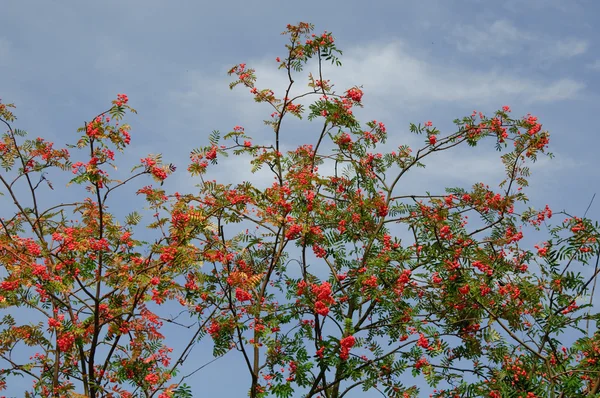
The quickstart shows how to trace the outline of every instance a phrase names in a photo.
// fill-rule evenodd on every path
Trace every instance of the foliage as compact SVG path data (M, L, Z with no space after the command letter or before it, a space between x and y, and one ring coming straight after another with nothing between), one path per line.
M477 112L455 121L456 131L444 133L428 122L409 126L412 133L425 136L418 150L403 144L390 149L385 124L374 120L361 125L352 110L362 105L363 90L356 86L339 93L323 75L323 62L341 65L332 33L314 34L312 24L287 25L287 57L276 60L289 82L280 98L270 88L258 89L255 71L242 63L231 68L232 87L243 87L274 112L265 123L274 132L264 143L255 143L240 125L224 136L215 131L209 136L209 145L192 150L188 171L199 180L199 192L168 195L162 188L144 187L136 192L145 197L155 219L148 225L160 235L151 245L132 238L143 218L133 211L122 225L108 212L107 202L114 190L145 174L161 182L175 169L162 164L160 155L142 159L137 173L122 182L111 178L105 168L115 159L110 146L122 152L129 143L129 126L110 123L121 119L129 108L127 96L120 95L111 108L87 124L76 147L87 151L87 161L71 164L68 152L42 140L17 142L23 134L11 127L14 117L5 105L0 108L2 119L9 128L0 149L4 169L0 182L17 207L15 216L1 221L0 262L6 271L0 286L2 308L25 308L41 316L42 323L19 324L11 314L4 317L0 334L0 355L7 365L2 377L23 373L35 379L34 394L41 396L66 396L81 386L84 396L192 396L185 377L171 381L195 342L210 335L216 357L236 349L247 364L250 396L297 396L339 398L356 388L375 389L390 397L415 397L423 393L423 384L406 376L420 377L431 386L434 397L591 397L600 393L600 334L593 331L599 316L591 304L598 272L600 225L565 213L563 221L550 225L552 210L527 208L528 165L547 153L549 135L534 115L514 119L507 105L490 116ZM495 189L482 182L469 187L455 187L433 194L401 192L406 176L441 152L492 144L501 154L505 177ZM156 314L169 299L178 302L195 320L196 332L180 358L171 366L159 327L165 319ZM45 169L73 170L72 183L84 185L91 194L80 202L58 205L42 211L37 196L47 185ZM247 181L227 185L207 178L212 168L218 168L229 154L251 158L252 171L267 169L276 181L264 190ZM286 116L303 117L320 126L314 142L283 152L283 121ZM30 345L39 351L28 364L17 363L11 356L17 345ZM317 69L308 75L308 91L292 97L292 88L307 65ZM528 247L524 235L547 229L548 239L542 244ZM22 180L28 196L20 201L15 185ZM69 220L68 209L80 220ZM311 105L301 103L316 95Z

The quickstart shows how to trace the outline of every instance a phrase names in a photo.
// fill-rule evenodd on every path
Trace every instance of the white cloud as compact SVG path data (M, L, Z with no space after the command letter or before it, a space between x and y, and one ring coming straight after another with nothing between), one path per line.
M534 10L546 10L553 8L564 13L574 13L582 10L583 6L576 0L565 1L563 0L530 0L526 1L518 0L505 0L503 5L510 11L522 14L525 8L528 8Z
M554 52L554 56L562 58L569 58L580 55L584 54L587 50L589 46L588 42L584 40L570 38L568 39L560 40L555 43Z
M521 101L525 103L559 101L575 97L584 87L582 83L566 78L554 80L543 80L528 76L523 76L498 70L479 71L466 66L444 64L414 55L410 48L400 40L385 44L373 44L354 47L345 52L344 67L332 72L339 91L359 83L363 85L370 98L380 98L390 106L397 109L401 105L417 107L435 102L459 102L480 105L486 103L492 103L497 105L497 101ZM280 73L266 73L267 79L259 78L259 83L264 81L267 87L279 87L283 89L284 75ZM262 64L257 69L268 68L270 64Z
M521 101L525 103L558 101L574 97L585 87L582 83L569 79L560 79L552 81L520 76L498 70L478 71L466 66L450 65L418 58L401 41L381 46L376 44L355 48L347 52L343 70L339 73L350 82L362 82L369 93L375 96L385 96L395 108L399 105L413 106L417 104L430 104L434 102L461 102L470 104L495 103L499 101Z
M367 106L376 104L379 118L383 114L398 114L398 109L411 110L428 108L437 103L465 104L470 107L475 106L479 109L488 105L495 107L504 104L519 104L546 103L576 98L585 88L584 83L568 78L548 79L495 69L478 71L469 65L459 65L445 64L437 60L418 55L402 41L355 46L344 52L343 67L330 70L327 66L323 75L331 78L339 93L357 84L362 84L369 98ZM178 107L197 110L211 116L218 112L237 114L234 123L248 126L246 121L252 121L257 129L272 111L267 104L254 104L251 94L243 86L230 91L226 88L230 78L226 76L216 78L200 72L190 71L186 87L175 89L168 95L170 103ZM257 69L257 88L271 88L281 98L287 85L287 75L277 68L276 63L270 58L247 62L248 66ZM307 90L305 78L298 76L292 96ZM302 102L307 103L314 101L315 97L305 97Z
M596 59L595 61L586 65L587 68L594 70L599 70L600 72L600 59Z
M526 104L559 101L576 97L584 88L583 83L570 79L540 79L497 70L477 71L469 66L449 65L417 55L402 40L385 44L375 43L351 48L344 52L343 67L331 72L328 67L323 76L331 79L339 93L357 84L362 84L369 98L365 112L373 108L378 119L385 113L389 124L392 118L397 125L406 126L407 110L430 109L438 104L463 104L475 107ZM255 104L249 91L241 86L230 92L226 85L232 80L225 76L216 78L198 71L190 71L186 87L173 90L168 96L167 102L176 108L189 110L189 115L178 118L184 125L222 115L231 125L242 124L251 136L262 141L269 138L270 128L262 125L262 120L272 112L267 104ZM502 180L503 169L497 153L467 152L463 154L450 153L432 157L427 161L428 167L423 173L428 181L453 180L461 184L485 180ZM278 69L272 57L247 62L248 66L257 69L257 88L271 88L277 96L282 96L287 85L287 75ZM247 160L231 158L213 169L221 179L247 180L263 186L272 184L272 175L262 172L251 174ZM293 133L285 139L292 147L297 139L302 143L311 142L315 128L307 129L303 123L298 137L293 135L297 127L293 121L285 130ZM424 144L420 138L410 135L402 138L403 142L416 149ZM299 76L293 96L306 90L305 80ZM406 182L417 190L423 190L423 179ZM302 102L311 103L315 97L305 97ZM190 180L178 181L182 186L189 186ZM543 169L549 167L543 161L537 166ZM228 118L233 113L236 119Z
M459 51L471 53L493 53L499 55L507 55L521 49L525 41L533 39L528 34L520 30L509 22L504 20L498 20L489 25L478 26L472 25L461 25L456 27L452 34L456 39L456 45Z
M498 152L494 150L492 143L488 141L480 144L477 149L465 148L436 153L424 160L425 169L415 169L405 177L400 189L405 193L410 192L424 193L426 190L438 195L443 187L458 186L466 188L471 187L474 183L485 182L495 189L507 176L500 156L506 151ZM562 154L553 159L540 155L537 162L526 162L532 173L531 181L542 181L554 178L561 173L565 173L571 170L577 170L582 163Z
M588 50L589 44L586 40L571 37L567 38L553 38L546 35L542 36L519 28L507 20L497 20L492 23L481 22L470 25L460 25L454 28L449 39L459 51L471 54L502 57L510 55L519 56L524 52L537 54L534 62L538 64L542 62L546 64L562 59L567 59L584 54Z

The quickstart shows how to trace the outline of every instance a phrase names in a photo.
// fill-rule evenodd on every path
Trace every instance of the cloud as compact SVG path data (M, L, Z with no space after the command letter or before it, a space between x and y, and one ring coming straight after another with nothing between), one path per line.
M401 40L386 43L377 43L355 46L345 51L342 68L330 71L328 66L324 74L331 78L339 93L357 84L361 84L370 98L376 98L378 111L391 112L395 109L416 109L431 106L436 103L462 103L470 107L474 104L479 107L488 103L498 107L498 101L514 104L520 102L525 104L554 102L575 98L585 87L584 83L568 78L549 79L523 75L499 69L479 70L469 65L445 64L415 52ZM243 87L230 92L226 88L230 78L210 76L199 72L190 72L186 87L173 90L169 95L172 101L189 108L208 109L226 105L228 109L235 108L236 112L242 112L242 119L255 117L257 107ZM287 83L287 76L276 68L275 62L270 57L247 63L257 70L259 88L272 88L278 96L282 96ZM303 79L298 79L294 95L307 89ZM312 102L315 97L308 97L305 102ZM265 116L268 110L265 104Z
M507 55L521 49L523 42L532 39L530 35L518 29L508 21L502 20L498 20L489 25L480 26L470 25L460 25L455 28L451 35L456 39L456 46L460 52L477 53L493 53L497 55Z
M342 75L347 75L348 80L363 83L368 92L374 91L374 96L386 96L396 108L399 103L409 106L429 104L433 102L459 102L470 104L496 103L500 100L521 101L525 103L559 101L575 97L585 86L581 83L568 78L552 80L544 80L529 76L526 77L496 69L485 71L477 70L469 66L443 64L435 60L430 61L423 57L418 57L403 43L399 41L383 45L374 44L364 47L358 47L348 51Z
M401 193L411 193L424 194L427 190L433 194L444 194L439 191L445 187L462 187L468 189L474 184L484 182L490 185L493 189L497 189L499 183L506 178L505 167L501 159L502 154L510 151L510 147L500 152L495 151L491 141L484 141L476 149L463 147L448 151L438 152L424 159L425 168L416 168L406 175L400 187ZM562 153L554 159L541 155L535 163L528 161L527 165L532 173L531 182L548 181L560 174L565 175L581 167L582 163Z
M576 98L585 87L583 83L567 78L550 79L525 76L497 69L478 70L469 65L443 64L415 51L402 40L353 46L344 52L343 67L333 70L328 65L323 75L334 83L337 91L341 92L357 84L362 84L368 97L365 109L357 111L360 120L382 119L398 126L408 126L408 118L414 118L415 110L431 110L440 105L445 109L458 104L462 107L493 108L505 104L510 105L554 102ZM223 73L219 76L197 70L190 70L182 86L174 87L167 96L167 103L180 111L178 121L185 125L195 125L200 120L214 129L226 119L230 125L220 127L225 131L237 124L243 125L249 135L259 142L269 141L270 128L261 123L273 110L266 104L255 104L248 89L241 86L229 92L227 85L232 80ZM504 172L497 153L465 153L458 156L455 152L432 157L425 171L416 173L418 180L406 182L419 191L423 189L423 178L432 182L434 189L442 181L452 180L459 184L469 184L489 179L501 181ZM275 56L268 56L248 61L248 66L257 70L257 88L271 88L281 98L288 84L287 75L276 67ZM247 180L264 187L272 183L272 175L263 171L256 174L250 172L247 160L230 158L211 171L219 179ZM299 124L291 117L286 122L286 143L291 146L282 150L294 149L295 145L313 141L318 128L307 128L307 124ZM422 137L400 135L405 129L393 129L396 138L389 142L401 140L415 149L424 145ZM296 85L290 97L307 91L305 75L314 70L308 68L296 78ZM298 101L306 105L315 100L312 95ZM190 180L182 179L177 186L190 186ZM236 115L233 121L228 115ZM440 128L453 128L449 125Z
M595 61L586 65L587 68L589 69L596 70L600 71L600 59L596 59Z
M582 55L588 50L589 45L588 41L572 37L564 38L554 38L547 35L539 36L534 33L519 28L509 21L503 19L488 23L484 21L469 25L459 25L453 29L449 41L453 43L460 52L489 56L502 57L511 55L518 56L525 52L538 54L533 60L537 65L541 62L545 64Z
M521 0L505 0L503 6L513 12L522 14L524 12L524 8L528 8L532 10L543 10L554 9L563 13L573 13L581 11L583 7L582 4L578 4L578 0L573 0L566 2L563 0L529 0L525 2Z
M583 54L588 50L589 44L587 41L573 38L567 38L569 39L560 40L556 42L553 50L556 57L565 58L569 58Z

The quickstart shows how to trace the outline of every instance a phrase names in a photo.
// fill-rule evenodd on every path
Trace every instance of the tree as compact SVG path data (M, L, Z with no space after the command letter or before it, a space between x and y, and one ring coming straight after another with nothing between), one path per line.
M133 228L141 222L139 213L131 212L122 224L108 212L109 201L119 189L145 174L161 182L174 170L173 166L161 166L160 156L150 156L142 160L135 173L123 181L111 178L107 170L116 157L113 149L122 152L130 142L129 125L118 123L129 108L127 96L120 94L109 110L98 115L81 130L82 136L73 148L83 150L86 161L72 163L68 149L55 149L53 144L41 138L19 142L26 132L10 127L15 118L8 103L0 105L0 116L8 128L0 146L3 172L0 176L4 194L8 194L16 209L14 216L1 219L0 260L5 271L0 286L2 307L29 311L29 319L17 320L21 313L5 314L1 320L0 355L8 366L1 372L3 388L9 375L28 375L34 379L32 396L75 396L76 381L85 397L133 396L120 386L125 379L145 396L150 396L157 386L162 386L176 370L169 366L169 350L159 329L164 320L147 304L152 301L159 305L183 288L172 280L189 269L196 269L196 250L191 246L177 247L179 262L167 268L165 259L173 254L160 250L160 239L149 247L132 237ZM47 207L42 192L53 188L45 170L58 169L75 175L70 183L83 185L87 192L82 200ZM35 351L29 362L21 363L24 346L34 347ZM149 248L149 254L142 254L138 249L145 246ZM165 396L176 387L163 388ZM147 193L149 188L142 188L140 192ZM152 195L161 195L156 189Z
M551 226L552 210L527 208L528 164L545 154L550 137L534 115L512 119L508 105L489 117L479 112L455 121L456 131L444 134L429 122L410 125L412 133L425 137L421 148L414 150L405 145L390 149L385 124L374 120L361 125L351 110L362 105L363 90L356 86L338 93L323 75L323 63L341 64L332 33L314 34L312 24L287 25L287 57L275 60L290 82L282 96L256 86L256 71L240 63L228 72L236 78L230 87L242 86L274 112L264 124L273 130L272 138L257 144L238 125L221 139L219 132L211 133L209 145L192 150L188 171L199 179L199 192L168 195L162 187L147 186L137 191L147 199L159 237L141 254L144 243L131 238L140 216L133 212L121 226L107 211L106 202L116 189L147 173L162 182L174 168L161 164L159 155L142 159L138 173L122 181L110 178L105 168L114 159L109 143L121 151L129 143L128 126L111 125L105 114L118 121L129 108L126 96L120 95L111 108L85 126L78 147L88 150L86 162L69 165L67 153L42 140L17 142L21 132L10 127L13 117L4 104L1 117L9 127L1 149L3 165L9 171L16 163L20 167L12 181L3 173L1 181L17 207L17 215L3 220L0 251L7 274L1 285L3 307L24 306L40 312L47 324L17 325L10 315L4 317L0 354L9 365L3 374L27 373L36 379L36 393L46 396L72 394L65 378L80 380L84 396L162 396L186 396L185 377L170 381L194 343L210 335L216 357L236 349L244 359L250 376L249 396L296 396L340 398L359 387L393 397L419 396L425 383L435 388L431 396L548 397L597 397L600 390L600 335L592 330L598 316L592 304L600 254L600 225L565 213L563 221ZM498 149L506 175L496 190L483 183L432 193L400 194L400 185L409 173L440 153L467 146L475 148L489 141ZM169 368L168 351L158 330L160 305L169 300L178 301L196 322L196 332L176 363ZM45 168L74 169L74 183L86 185L90 198L40 211L35 197L43 185ZM254 172L262 168L273 175L275 182L264 190L248 182L223 184L204 177L230 154L249 158ZM284 153L284 119L304 117L320 126L315 141ZM17 343L38 347L41 354L24 366L10 359ZM300 72L313 61L316 72L308 75L308 92L291 96ZM13 186L23 179L34 204L24 207ZM529 247L523 234L546 232L546 243ZM80 214L81 222L68 222L66 208ZM312 96L318 98L307 107L303 103ZM151 311L148 301L159 305Z

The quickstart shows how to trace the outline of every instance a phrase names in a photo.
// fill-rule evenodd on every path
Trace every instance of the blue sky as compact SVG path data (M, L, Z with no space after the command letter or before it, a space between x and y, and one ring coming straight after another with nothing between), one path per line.
M365 108L358 113L363 121L376 119L386 123L392 145L420 143L408 134L408 123L429 121L451 133L453 119L471 114L474 109L489 112L509 104L515 116L535 114L551 134L551 150L557 158L541 162L534 168L530 196L534 205L548 204L556 211L564 209L581 215L600 186L599 130L593 118L600 113L600 3L594 0L507 0L500 2L480 0L363 1L359 0L286 2L266 0L252 2L233 0L222 2L134 0L92 2L47 0L43 1L3 0L0 15L0 99L17 104L17 127L59 143L74 142L76 128L105 108L117 93L126 93L139 114L128 119L133 128L130 163L149 153L163 152L165 160L181 166L168 185L173 190L192 191L194 183L184 172L190 148L207 144L207 135L214 129L226 132L241 124L254 139L267 138L268 130L261 124L270 112L254 102L246 90L229 91L226 70L242 61L257 69L259 87L272 87L277 93L285 79L276 69L275 57L284 55L284 38L279 35L287 23L314 22L317 31L332 31L343 54L343 68L328 69L328 77L342 90L355 85L363 85ZM441 156L407 184L407 191L461 184L468 186L477 181L499 181L503 171L497 155L493 150ZM232 353L198 373L193 383L197 392L242 396L248 384L222 381L244 371ZM223 164L216 178L241 177L260 181L260 176L252 176L241 163ZM289 124L289 146L303 143L309 129L318 127L304 122ZM587 215L600 220L600 197ZM208 362L208 350L197 350L197 363Z

